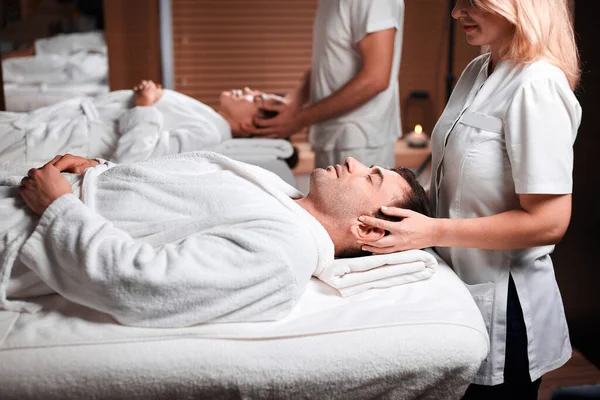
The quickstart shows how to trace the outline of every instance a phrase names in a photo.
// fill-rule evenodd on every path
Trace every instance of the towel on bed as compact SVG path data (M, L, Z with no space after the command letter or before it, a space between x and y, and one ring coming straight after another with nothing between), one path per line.
M254 158L285 159L291 156L294 151L293 147L289 141L278 139L229 139L222 142L215 151L219 153L235 159L244 158Z
M353 258L337 259L329 265L315 272L314 276L339 291L342 297L351 296L373 288L385 288L422 280L430 277L435 273L438 263L434 256L422 250L410 250L408 251L379 255L375 255Z

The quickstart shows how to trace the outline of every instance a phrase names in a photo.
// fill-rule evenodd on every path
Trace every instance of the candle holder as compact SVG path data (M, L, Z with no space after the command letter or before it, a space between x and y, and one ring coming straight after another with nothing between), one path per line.
M427 135L423 131L421 125L416 125L413 131L406 135L406 140L409 147L414 148L424 148L429 146L429 139Z

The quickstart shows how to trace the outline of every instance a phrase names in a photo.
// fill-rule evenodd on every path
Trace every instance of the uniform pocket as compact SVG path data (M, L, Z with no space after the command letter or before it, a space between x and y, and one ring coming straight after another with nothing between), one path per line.
M489 115L473 111L468 111L464 113L459 122L461 124L485 131L493 133L498 134L502 133L503 124L502 119Z
M491 282L473 285L465 284L480 311L484 321L489 336L490 335L493 312L493 308L495 288L495 283Z

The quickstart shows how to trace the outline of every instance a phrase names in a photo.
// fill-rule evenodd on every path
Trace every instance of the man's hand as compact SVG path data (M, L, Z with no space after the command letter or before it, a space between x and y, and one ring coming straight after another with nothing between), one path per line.
M246 133L252 136L267 138L278 138L285 139L299 131L304 127L300 119L300 107L294 103L289 104L281 103L275 103L268 101L262 101L260 105L260 109L279 113L276 117L268 119L263 117L257 116L253 119L253 124L242 124L241 129Z
M59 172L66 172L78 174L84 174L85 169L96 166L100 163L96 160L92 160L77 156L74 156L70 154L63 155L57 155L54 159L47 163L44 167L51 165L55 167Z
M55 166L49 163L38 169L34 168L29 171L27 177L23 178L19 190L19 194L29 208L37 215L42 215L47 208L51 204L57 199L65 194L71 193L71 187L69 183L66 179Z
M163 94L163 90L161 84L156 84L150 80L142 80L138 85L134 86L133 90L135 95L135 102L136 106L151 106L160 100Z

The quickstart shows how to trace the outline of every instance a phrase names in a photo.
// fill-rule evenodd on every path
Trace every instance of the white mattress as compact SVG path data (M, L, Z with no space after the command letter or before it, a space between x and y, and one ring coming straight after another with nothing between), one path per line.
M488 352L489 342L482 318L467 289L447 266L442 265L430 279L394 288L370 291L348 298L339 297L334 290L314 279L295 310L282 321L259 323L206 325L180 329L156 329L134 328L117 325L107 316L69 303L57 296L49 296L42 301L47 310L37 314L0 313L0 399L153 398L197 397L206 398L334 398L346 399L387 398L451 399L460 397Z
M243 157L240 156L236 157L231 157L237 160L243 162L261 167L274 173L287 183L293 187L297 187L295 178L292 171L284 160L280 159L276 159L266 158L262 159L257 157Z
M89 82L87 83L44 84L33 84L29 85L19 84L4 84L4 91L6 111L17 112L26 112L77 97L92 97L109 92L108 84L103 82Z

